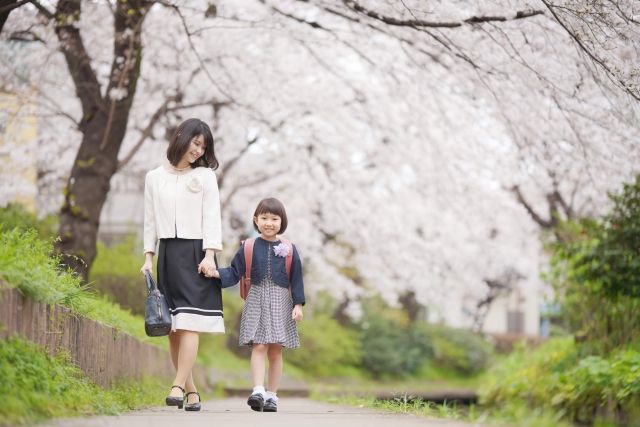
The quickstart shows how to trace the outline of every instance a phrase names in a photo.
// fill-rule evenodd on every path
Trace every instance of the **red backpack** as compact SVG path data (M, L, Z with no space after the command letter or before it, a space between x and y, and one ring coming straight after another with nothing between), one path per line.
M251 272L253 251L253 247L255 242L255 238L248 238L244 242L245 273L240 280L240 295L243 300L247 298L251 284ZM285 258L285 268L290 281L291 273L291 269L293 253L293 248L291 243L285 239L279 239L288 246L289 250Z

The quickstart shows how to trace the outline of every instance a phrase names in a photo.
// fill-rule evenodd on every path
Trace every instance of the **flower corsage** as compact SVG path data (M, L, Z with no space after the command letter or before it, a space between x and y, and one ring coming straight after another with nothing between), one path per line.
M191 176L188 182L187 183L187 188L191 191L195 193L202 191L202 183L198 176Z
M283 242L281 242L281 243L273 247L274 252L276 256L281 257L286 257L289 253L289 246Z

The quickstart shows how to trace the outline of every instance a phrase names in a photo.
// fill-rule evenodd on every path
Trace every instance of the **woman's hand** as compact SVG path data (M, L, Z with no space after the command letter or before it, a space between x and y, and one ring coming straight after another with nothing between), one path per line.
M292 319L297 322L301 321L303 317L302 305L300 304L298 304L294 306L292 313Z
M146 272L152 273L151 272L153 268L153 257L154 253L148 252L144 254L146 258L144 263L141 268L140 271L144 276Z
M198 266L198 273L202 274L206 277L215 277L214 274L217 273L214 257L215 253L212 249L207 249L205 256L201 262Z

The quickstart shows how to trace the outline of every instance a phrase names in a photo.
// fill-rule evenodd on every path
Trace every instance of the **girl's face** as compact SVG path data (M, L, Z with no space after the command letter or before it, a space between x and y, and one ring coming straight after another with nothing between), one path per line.
M253 218L260 232L262 237L266 240L275 240L279 231L281 227L281 220L280 216L270 213L263 213Z
M199 159L204 154L205 150L205 144L203 135L198 135L191 140L189 147L183 156L180 163L184 164L188 163L189 164L193 163Z

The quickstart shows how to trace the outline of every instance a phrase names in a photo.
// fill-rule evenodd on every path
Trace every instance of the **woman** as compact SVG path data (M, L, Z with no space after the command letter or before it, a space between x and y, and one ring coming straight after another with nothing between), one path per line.
M200 397L193 381L192 371L197 355L200 332L224 333L223 311L220 285L214 282L212 275L216 268L215 252L222 250L221 237L220 203L216 177L213 171L219 165L214 153L214 141L208 125L198 119L188 119L179 126L167 149L167 162L147 173L145 181L145 201L144 240L145 261L141 269L142 274L152 270L153 257L159 239L157 268L158 286L166 297L171 310L172 330L169 336L171 358L177 373L165 404L189 411L201 410Z

